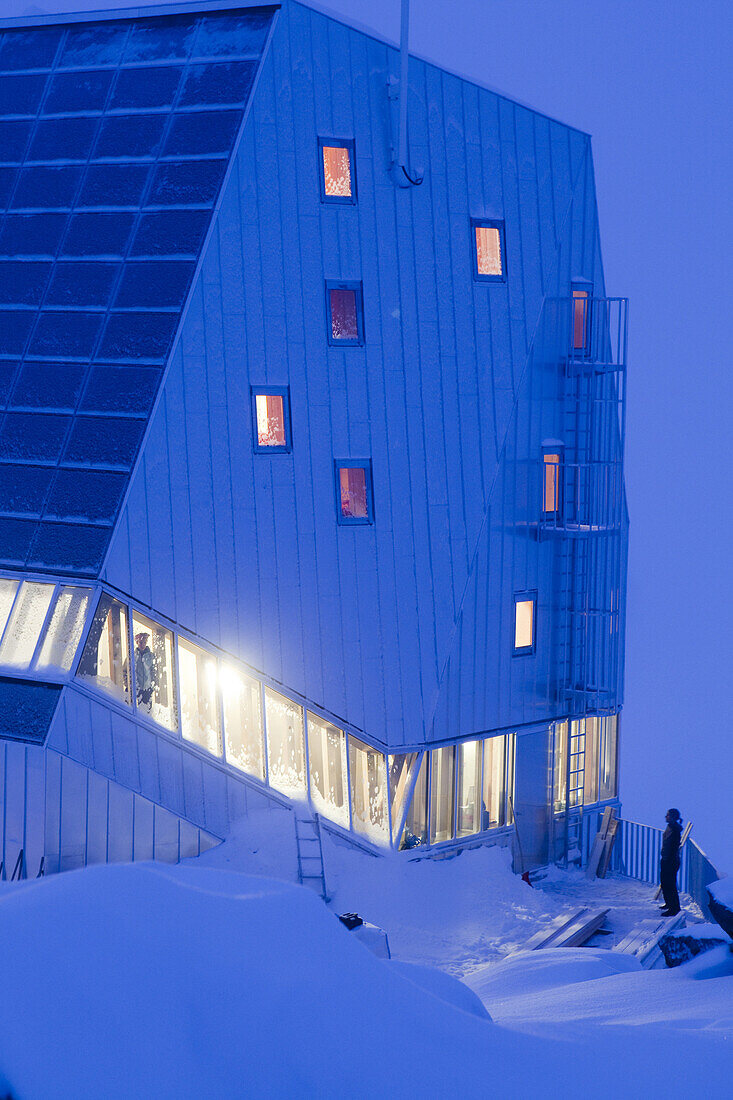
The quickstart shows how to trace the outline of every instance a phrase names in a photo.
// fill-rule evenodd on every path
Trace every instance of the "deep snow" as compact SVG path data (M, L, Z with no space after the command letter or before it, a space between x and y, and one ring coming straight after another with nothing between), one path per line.
M563 906L576 906L583 891L648 911L652 890L619 881L591 884L583 876L554 873L535 891L513 876L500 849L479 849L450 860L413 863L396 855L379 860L327 838L326 865L334 901L328 909L313 891L287 882L296 867L291 814L282 810L251 819L224 845L177 867L150 863L96 867L29 882L0 884L0 1067L16 1100L128 1100L199 1100L210 1097L413 1097L474 1096L602 1098L729 1095L733 1061L733 957L727 947L714 950L673 971L646 972L632 959L598 948L507 954ZM395 960L379 960L336 920L335 911L359 909L388 929ZM463 984L446 972L466 974Z

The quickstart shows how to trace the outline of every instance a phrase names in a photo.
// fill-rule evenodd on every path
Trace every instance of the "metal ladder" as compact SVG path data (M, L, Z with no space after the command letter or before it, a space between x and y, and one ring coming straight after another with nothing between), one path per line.
M319 814L307 815L295 808L294 813L294 820L298 867L298 880L300 884L311 883L318 887L318 893L326 903L329 899L327 893L320 821Z

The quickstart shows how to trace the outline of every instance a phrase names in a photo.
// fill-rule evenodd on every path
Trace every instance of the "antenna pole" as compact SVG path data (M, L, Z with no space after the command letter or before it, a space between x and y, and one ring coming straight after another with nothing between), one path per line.
M401 0L400 73L400 99L398 164L401 169L409 171L408 160L407 113L408 87L409 52L408 44L409 38L409 0Z

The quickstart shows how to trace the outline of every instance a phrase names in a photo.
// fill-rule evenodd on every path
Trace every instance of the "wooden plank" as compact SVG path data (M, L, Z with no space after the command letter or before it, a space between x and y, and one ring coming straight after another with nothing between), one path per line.
M568 913L567 911L559 915L548 925L534 934L520 950L535 950L549 946L556 937L567 928L578 920L581 915L587 912L587 908L583 907L579 910Z
M606 807L603 812L600 825L594 841L586 868L586 875L589 877L595 877L604 852L606 838L614 812L613 807Z
M684 914L682 913L666 918L652 918L644 920L628 933L620 943L612 949L618 952L633 955L639 959L643 964L650 954L652 954L661 937L684 922Z
M583 915L579 915L577 919L557 937L549 946L554 947L573 947L580 946L588 940L602 925L610 909L605 908L591 911L586 910Z
M610 821L609 830L605 842L596 876L604 879L609 868L614 845L620 826L620 822L615 818Z

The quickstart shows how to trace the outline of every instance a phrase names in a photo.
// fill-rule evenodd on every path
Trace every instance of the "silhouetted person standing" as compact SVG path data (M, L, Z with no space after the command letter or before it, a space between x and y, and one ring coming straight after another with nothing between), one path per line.
M665 916L674 916L680 912L680 904L677 886L677 875L680 865L680 842L682 831L681 815L676 808L670 808L666 815L667 826L663 835L661 854L661 868L660 872L661 886L665 904L661 914Z

